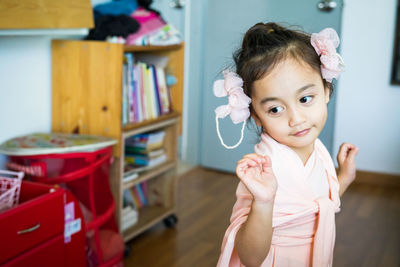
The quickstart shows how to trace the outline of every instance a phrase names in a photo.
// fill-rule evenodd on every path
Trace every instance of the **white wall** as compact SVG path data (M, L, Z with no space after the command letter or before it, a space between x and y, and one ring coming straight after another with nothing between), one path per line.
M346 64L346 71L339 80L334 143L335 147L346 141L356 144L361 149L357 158L357 165L358 169L377 172L400 174L400 86L391 86L390 82L395 26L395 17L397 0L387 0L383 1L375 0L352 0L345 2L342 29L342 54Z
M50 37L12 37L0 36L0 79L1 83L0 90L0 143L12 137L27 134L32 132L49 131L51 123L51 70ZM2 168L5 160L3 156L0 156L0 168Z

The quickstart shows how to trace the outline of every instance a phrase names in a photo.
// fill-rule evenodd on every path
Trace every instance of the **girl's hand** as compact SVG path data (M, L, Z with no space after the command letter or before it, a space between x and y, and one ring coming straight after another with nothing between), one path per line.
M274 199L277 188L277 182L274 174L272 168L271 159L267 156L262 156L254 153L252 154L247 154L237 163L236 172L237 175L253 196L254 201L261 203L268 203Z
M351 184L354 180L356 176L356 171L355 158L359 150L359 148L352 144L348 143L343 143L340 147L337 157L338 165L339 165L338 176L339 182L347 186Z

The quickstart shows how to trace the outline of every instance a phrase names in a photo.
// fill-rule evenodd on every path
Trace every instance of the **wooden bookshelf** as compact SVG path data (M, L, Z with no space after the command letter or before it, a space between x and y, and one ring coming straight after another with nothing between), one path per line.
M183 48L183 44L175 44L177 45L159 46L150 45L148 46L141 46L125 45L124 47L124 51L127 52L156 52L165 51L178 50Z
M169 170L173 169L177 167L176 165L177 163L173 161L169 161L169 162L164 163L149 170L139 174L138 178L128 182L123 182L123 189L128 189L136 185L153 178L154 177L159 175Z
M116 204L116 218L121 227L124 191L145 181L153 188L157 188L161 193L162 199L160 203L141 208L139 212L137 224L122 233L124 240L127 241L161 220L165 220L167 226L176 223L175 211L176 203L176 179L178 155L178 137L180 132L183 92L183 83L184 45L138 47L95 41L61 40L52 40L52 130L56 132L91 134L115 138L119 142L114 148L114 160L111 168L110 183ZM175 85L170 87L173 111L157 118L137 123L122 124L122 72L124 52L141 53L147 53L169 57L166 72L176 77L178 81ZM157 130L165 131L164 148L167 160L159 165L140 173L138 177L128 182L123 181L124 173L125 139L140 133L150 132Z
M123 129L125 136L129 135L131 130L134 130L139 129L146 126L153 125L159 122L165 121L171 119L179 117L179 113L175 111L172 111L171 113L163 115L157 118L149 120L147 120L137 123L129 123L123 126Z
M130 240L158 222L164 219L173 214L174 214L175 210L171 208L160 206L147 206L140 209L139 214L139 219L138 223L131 227L127 229L123 232L123 237L125 242Z

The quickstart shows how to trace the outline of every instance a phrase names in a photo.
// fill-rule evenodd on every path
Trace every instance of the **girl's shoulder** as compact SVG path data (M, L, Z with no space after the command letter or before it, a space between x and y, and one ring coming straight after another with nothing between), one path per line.
M320 159L322 160L326 170L327 170L329 174L335 177L336 177L336 171L334 165L333 160L330 154L324 144L317 138L315 142L315 150Z

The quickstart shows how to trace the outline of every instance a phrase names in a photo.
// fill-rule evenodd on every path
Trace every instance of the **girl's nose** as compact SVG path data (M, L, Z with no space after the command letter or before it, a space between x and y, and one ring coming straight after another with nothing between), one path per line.
M290 127L294 127L303 124L306 120L306 118L302 112L296 109L291 109L289 112L289 125Z

